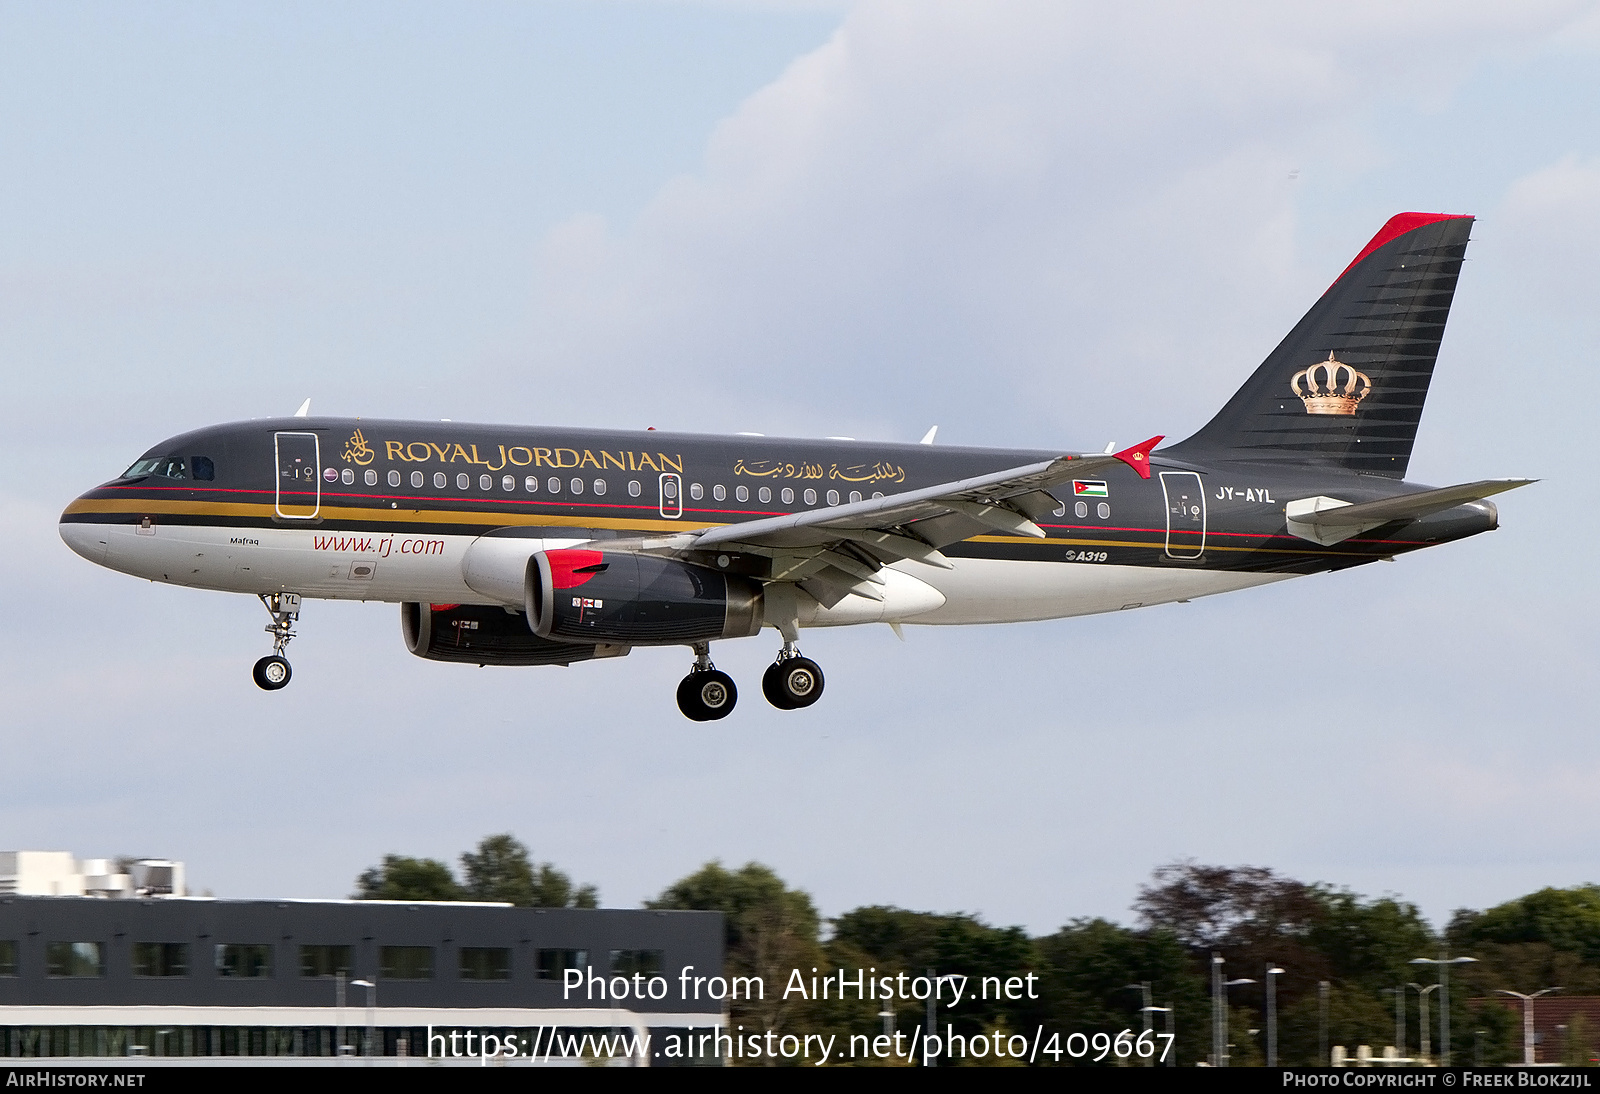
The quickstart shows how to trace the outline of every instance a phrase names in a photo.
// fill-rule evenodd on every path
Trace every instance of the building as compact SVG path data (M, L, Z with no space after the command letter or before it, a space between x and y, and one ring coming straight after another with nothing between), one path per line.
M480 903L331 900L224 900L176 897L109 900L54 896L0 895L0 1057L331 1057L342 1054L415 1057L481 1055L493 1036L493 1058L511 1063L599 1054L651 1065L716 1062L685 1048L688 1031L723 1025L723 920L720 912L544 909ZM473 1054L447 1037L451 1031L476 1034Z
M143 859L124 862L106 859L75 860L70 852L13 851L0 853L0 895L88 896L107 898L186 895L183 863L160 859Z

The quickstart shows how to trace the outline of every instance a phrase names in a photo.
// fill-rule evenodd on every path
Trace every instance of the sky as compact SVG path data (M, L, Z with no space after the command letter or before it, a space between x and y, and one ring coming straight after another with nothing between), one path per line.
M12 473L0 480L0 690L4 713L0 845L186 860L191 887L221 896L341 896L386 852L453 860L487 834L508 830L616 906L637 905L707 861L767 863L832 916L867 903L969 914L1042 933L1088 915L1123 921L1154 867L1177 860L1269 866L1288 876L1414 901L1435 923L1542 888L1599 881L1600 756L1594 749L1598 516L1580 472L1598 414L1589 390L1600 329L1600 4L1431 3L720 2L36 4L0 0L0 363ZM936 423L941 443L1091 450L1202 426L1389 216L1408 209L1478 216L1409 476L1430 485L1525 475L1542 481L1500 499L1500 530L1380 565L1116 616L987 627L808 631L802 646L827 672L827 695L805 712L773 711L755 686L778 643L771 633L715 648L745 699L726 721L690 724L671 700L689 656L669 647L567 669L488 669L427 663L404 651L395 605L307 602L285 692L260 693L248 669L270 646L255 599L146 583L87 564L58 539L61 508L163 438L203 425L291 412L308 396L318 414L915 440Z

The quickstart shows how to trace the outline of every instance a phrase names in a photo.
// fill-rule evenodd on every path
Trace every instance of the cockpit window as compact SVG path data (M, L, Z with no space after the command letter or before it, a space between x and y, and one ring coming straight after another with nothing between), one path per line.
M201 456L192 457L190 462L192 476L195 480L208 481L213 481L215 476L214 471L214 464L211 458Z
M138 461L127 470L122 477L129 478L152 476L179 479L187 478L184 458L177 456L146 457Z

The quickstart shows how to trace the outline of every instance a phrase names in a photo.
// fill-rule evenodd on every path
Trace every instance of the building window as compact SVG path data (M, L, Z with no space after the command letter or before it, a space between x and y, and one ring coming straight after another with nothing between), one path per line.
M183 943L135 942L132 947L132 974L137 977L182 977L188 975L188 945Z
M193 478L200 481L214 481L214 464L211 458L200 456L191 458L191 470Z
M47 975L51 977L100 977L104 975L103 944L98 942L48 942L46 948Z
M703 499L704 494L704 490L702 485L698 483L691 483L689 490L690 499L697 501Z
M17 976L17 959L18 945L16 941L0 941L0 976Z
M460 978L464 980L510 980L511 949L505 948L461 947L460 952Z
M712 491L714 500L723 502L726 498L726 489L722 484L713 485Z
M576 949L539 949L537 953L537 977L543 980L561 980L566 969L581 969L587 967L589 962L588 951Z
M647 977L660 974L664 969L663 950L610 950L610 966L613 974L631 977L637 973Z
M594 492L597 496L604 496L607 490L607 482L603 479L595 479L592 484Z
M539 488L539 481L536 476L529 475L525 478L524 485L527 492L532 493L537 493Z
M770 489L766 487L761 487L758 492L758 498L761 503L766 504L771 502L772 497L772 493Z
M436 489L443 489L447 487L448 483L448 478L446 474L442 472L436 472L433 477L433 484Z
M217 944L215 958L216 973L219 977L238 978L271 978L273 974L273 946L261 944Z
M486 474L481 474L479 480L479 488L484 491L490 491L493 487L493 476Z
M628 492L630 496L636 498L640 496L642 492L642 488L640 482L636 480L630 480L628 487Z
M331 978L342 972L348 975L352 970L351 947L347 945L301 945L300 950L300 977L305 978Z
M380 978L392 980L430 980L433 976L433 948L424 946L380 946Z

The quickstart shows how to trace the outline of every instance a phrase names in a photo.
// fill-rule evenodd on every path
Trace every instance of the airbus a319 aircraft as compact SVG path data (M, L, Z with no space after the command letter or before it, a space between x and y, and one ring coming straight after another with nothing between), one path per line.
M305 597L400 602L403 641L417 657L478 665L560 665L625 655L635 646L688 645L695 661L676 692L681 711L695 721L722 718L735 708L736 684L710 661L710 643L776 629L783 645L762 680L765 697L782 710L811 706L823 693L823 670L798 649L801 628L857 624L977 624L1058 618L1158 605L1369 563L1496 528L1497 510L1487 497L1533 480L1505 478L1431 489L1404 479L1472 224L1468 216L1405 213L1392 217L1204 429L1156 452L1161 437L1105 453L984 449L912 444L309 417L260 420L200 429L156 444L121 475L70 503L59 528L71 549L99 565L158 582L258 595L270 613L274 652L255 663L255 682L274 691L291 679L285 652Z

